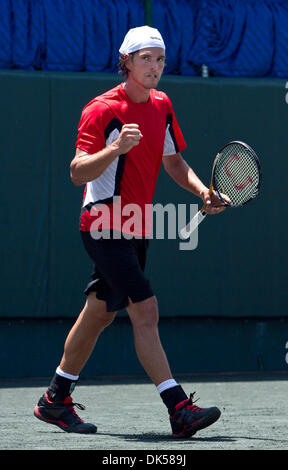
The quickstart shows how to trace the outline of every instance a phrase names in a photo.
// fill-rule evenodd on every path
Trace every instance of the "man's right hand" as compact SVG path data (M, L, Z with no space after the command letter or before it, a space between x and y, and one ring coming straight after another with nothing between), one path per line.
M115 159L119 156L125 154L135 146L138 145L142 137L138 124L124 124L118 137L118 138L108 146L99 151L94 154L89 154L81 149L77 148L75 156L70 165L70 173L73 183L77 186L81 185L98 178Z
M114 141L112 145L118 148L120 153L121 154L125 154L135 146L138 145L143 135L142 135L138 124L135 124L131 123L133 124L124 124L121 130L119 137Z

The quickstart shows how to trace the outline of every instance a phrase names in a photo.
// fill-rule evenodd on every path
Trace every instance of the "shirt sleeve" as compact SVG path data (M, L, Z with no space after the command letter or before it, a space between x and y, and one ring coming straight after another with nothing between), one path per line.
M105 127L105 123L107 120L107 116L110 112L108 107L103 102L95 101L90 103L83 109L78 127L78 133L76 142L75 147L81 149L90 154L93 154L101 150L105 147L105 138L104 133Z
M163 152L163 156L173 155L184 150L186 147L186 143L178 123L171 103L168 97L167 97L169 105L169 111L167 116L166 125L166 131Z

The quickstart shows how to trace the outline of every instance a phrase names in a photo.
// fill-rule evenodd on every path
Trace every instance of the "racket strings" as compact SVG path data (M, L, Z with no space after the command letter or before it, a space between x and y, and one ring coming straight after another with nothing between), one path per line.
M240 144L233 143L225 147L218 158L214 171L214 187L221 197L221 193L227 195L231 201L230 205L236 207L244 204L257 195L259 190L260 182L260 178L259 165L256 158L249 149Z

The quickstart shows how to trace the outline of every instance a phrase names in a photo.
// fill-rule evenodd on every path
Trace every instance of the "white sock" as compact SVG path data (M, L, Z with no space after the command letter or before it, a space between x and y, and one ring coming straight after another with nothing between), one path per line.
M77 376L70 374L67 373L61 370L60 366L58 366L56 370L56 373L61 376L71 380L74 381L78 380L79 379L79 375Z
M174 379L170 379L161 383L156 387L160 395L164 390L166 390L173 387L178 386L178 384Z

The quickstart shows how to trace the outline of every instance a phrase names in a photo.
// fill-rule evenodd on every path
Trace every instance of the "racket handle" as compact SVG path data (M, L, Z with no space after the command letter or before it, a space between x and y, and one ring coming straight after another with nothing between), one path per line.
M191 234L198 226L204 219L206 216L206 211L205 213L202 209L195 214L195 215L185 227L181 229L180 234L181 238L185 239L190 237Z

